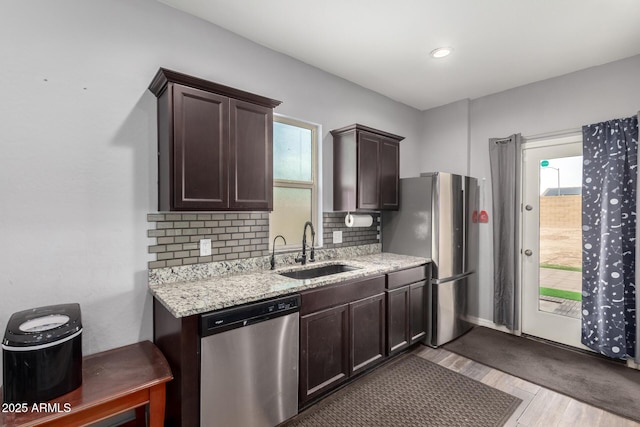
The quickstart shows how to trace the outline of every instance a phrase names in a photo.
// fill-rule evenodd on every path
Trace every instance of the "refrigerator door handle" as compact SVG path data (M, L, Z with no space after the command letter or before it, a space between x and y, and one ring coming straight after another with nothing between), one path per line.
M465 198L465 191L466 181L467 180L463 179L461 194L462 214L462 267L462 271L467 271L467 236L468 232L467 228L468 224L467 221L468 211L468 207Z
M475 273L475 271L470 271L464 273L444 278L438 279L435 278L431 279L431 283L434 284L440 284L449 282L461 279L462 278L469 276Z

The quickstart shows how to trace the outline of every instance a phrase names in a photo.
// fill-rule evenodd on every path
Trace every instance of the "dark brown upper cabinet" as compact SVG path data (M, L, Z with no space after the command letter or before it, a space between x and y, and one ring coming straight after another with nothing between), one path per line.
M159 211L273 210L273 143L272 139L273 121L273 109L281 102L166 69L160 68L148 89L158 98L158 157Z
M397 210L399 206L399 143L403 137L358 124L354 124L343 128L331 131L334 143L334 190L333 194L334 202L333 211L380 210Z

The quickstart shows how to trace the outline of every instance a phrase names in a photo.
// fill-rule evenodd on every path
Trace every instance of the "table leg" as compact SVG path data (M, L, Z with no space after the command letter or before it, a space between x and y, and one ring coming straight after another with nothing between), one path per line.
M164 424L164 419L166 396L166 391L165 382L151 387L149 390L149 427L162 427Z

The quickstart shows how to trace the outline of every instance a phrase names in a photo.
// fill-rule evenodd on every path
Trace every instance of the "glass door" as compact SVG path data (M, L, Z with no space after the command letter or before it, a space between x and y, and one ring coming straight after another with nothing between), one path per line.
M523 198L522 221L523 228L522 263L522 332L531 335L576 347L585 348L580 342L581 327L582 251L581 243L582 163L582 152L581 135L540 142L526 143L523 152Z

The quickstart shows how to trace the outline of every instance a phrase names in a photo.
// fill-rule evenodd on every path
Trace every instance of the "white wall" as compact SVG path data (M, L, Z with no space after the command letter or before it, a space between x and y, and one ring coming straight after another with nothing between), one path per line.
M323 124L326 168L332 163L329 130L357 122L404 136L401 163L404 172L416 168L410 153L418 149L420 112L285 56L272 51L153 0L103 0L95 3L81 0L34 0L26 2L4 2L0 19L0 120L1 126L0 181L0 333L4 333L8 317L16 311L54 303L80 302L83 313L85 355L153 337L151 299L147 289L147 213L157 210L156 125L156 99L146 88L159 67L165 67L284 101L275 112ZM330 172L325 174L325 211L332 208Z
M487 209L491 217L491 179L488 149L488 139L492 137L504 137L514 133L521 133L525 138L550 133L577 130L583 125L636 114L640 107L640 86L637 79L640 74L640 55L506 91L470 101L469 122L462 118L459 110L448 105L424 112L426 122L447 123L451 128L447 133L459 136L469 134L470 175L481 179L486 178ZM492 319L493 270L492 265L492 223L480 225L479 307L475 315L486 320ZM440 138L433 139L426 133L425 144L422 154L425 164L431 161L430 152L444 153ZM453 157L457 152L459 157L464 157L459 151L463 143L451 147L447 155Z
M422 139L425 143L421 148L420 157L422 161L420 165L420 172L440 171L464 175L469 175L469 160L468 156L469 150L469 116L470 100L466 99L425 111L421 125Z

